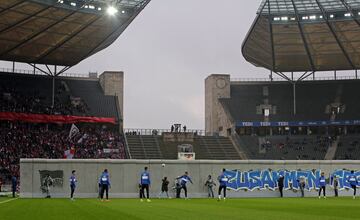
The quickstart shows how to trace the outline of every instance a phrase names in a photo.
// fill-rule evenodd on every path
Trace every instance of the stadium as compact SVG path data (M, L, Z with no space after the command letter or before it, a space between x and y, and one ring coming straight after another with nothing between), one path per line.
M269 72L269 78L234 78L229 74L209 74L204 80L204 129L193 129L179 123L172 124L170 129L128 129L125 122L125 71L106 71L102 73L70 74L69 69L109 48L154 1L140 0L1 0L0 5L0 60L11 64L11 68L0 67L0 219L183 219L217 219L221 218L244 219L357 219L360 213L357 189L360 185L360 80L357 71L360 67L360 0L262 0L239 50L244 59L260 71ZM25 70L17 69L19 65L30 67ZM145 107L162 109L162 105Z

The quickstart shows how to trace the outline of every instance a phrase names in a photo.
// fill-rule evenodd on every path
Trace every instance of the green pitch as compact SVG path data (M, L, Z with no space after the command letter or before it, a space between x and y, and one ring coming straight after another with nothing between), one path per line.
M210 220L214 219L219 220L229 219L254 220L318 220L331 220L336 219L347 220L360 218L360 198L354 200L351 198L329 198L325 199L309 198L286 198L282 199L278 198L260 199L230 199L218 202L215 200L201 199L179 200L175 199L167 200L162 200L154 199L151 203L141 202L137 199L114 199L109 202L101 202L95 199L78 199L73 202L67 199L20 199L12 200L0 198L0 220L19 220L28 219L51 220L112 220L117 219L142 220L168 220L179 219Z

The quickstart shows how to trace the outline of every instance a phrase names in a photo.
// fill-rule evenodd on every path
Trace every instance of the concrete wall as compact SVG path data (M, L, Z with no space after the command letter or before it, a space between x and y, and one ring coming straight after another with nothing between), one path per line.
M99 77L100 84L103 90L105 95L117 96L120 110L121 112L121 117L124 118L123 98L124 94L124 73L121 71L104 71Z
M208 175L211 174L215 180L223 168L232 170L236 169L241 171L270 169L277 170L283 169L292 170L300 169L305 170L320 169L328 174L338 169L349 169L360 170L360 161L254 161L243 160L239 161L191 161L133 160L58 160L36 159L21 159L20 166L21 188L20 197L40 197L45 196L41 193L40 186L40 177L39 170L51 170L49 171L62 170L64 173L64 182L63 187L52 187L51 192L53 197L67 197L70 191L68 180L73 169L77 170L78 186L76 193L76 197L97 197L98 187L98 178L102 171L106 168L110 171L112 186L110 193L110 197L120 197L129 198L138 197L138 190L137 185L139 180L139 176L145 166L148 166L151 174L152 184L150 191L152 198L159 193L162 176L167 176L173 186L173 179L187 171L188 171L193 180L194 184L188 187L190 197L207 197L205 185L204 184ZM229 197L271 197L278 196L278 191L263 190L245 191L242 190L238 191L229 191ZM285 192L285 196L299 196L299 194L290 190ZM316 196L316 191L306 192L307 196ZM339 194L344 195L349 195L353 192L344 190ZM328 194L332 196L332 189L328 187ZM160 166L165 163L165 167ZM174 196L173 191L170 195Z
M212 74L205 79L205 125L206 135L212 135L219 134L223 136L227 136L226 128L231 128L231 123L228 119L220 102L219 103L219 98L230 98L230 75L226 74Z

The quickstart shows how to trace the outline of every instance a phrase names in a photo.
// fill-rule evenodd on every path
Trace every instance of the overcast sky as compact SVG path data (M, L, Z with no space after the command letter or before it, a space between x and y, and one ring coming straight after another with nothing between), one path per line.
M171 124L176 123L186 124L188 128L204 128L204 80L210 73L229 73L233 78L256 77L268 77L268 70L257 68L246 62L241 53L241 45L256 15L256 11L260 4L261 0L152 0L149 4L113 45L82 62L68 71L76 73L87 73L92 70L101 73L106 70L125 71L124 128L169 128Z

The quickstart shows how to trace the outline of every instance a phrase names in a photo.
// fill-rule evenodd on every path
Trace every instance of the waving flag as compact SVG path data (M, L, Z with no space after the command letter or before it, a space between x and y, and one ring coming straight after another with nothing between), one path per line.
M72 124L69 134L69 139L71 139L79 133L79 130L76 125Z

